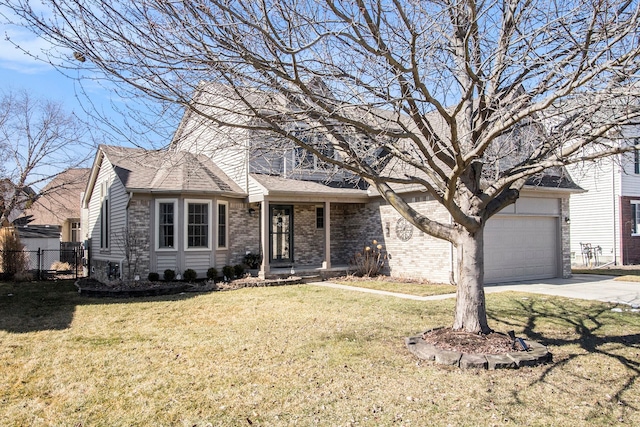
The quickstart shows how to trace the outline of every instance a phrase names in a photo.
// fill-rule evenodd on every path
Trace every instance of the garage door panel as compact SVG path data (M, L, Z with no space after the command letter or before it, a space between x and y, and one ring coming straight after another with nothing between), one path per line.
M510 281L549 278L557 276L558 268L557 225L557 218L553 217L495 217L489 220L485 229L485 283L494 283Z

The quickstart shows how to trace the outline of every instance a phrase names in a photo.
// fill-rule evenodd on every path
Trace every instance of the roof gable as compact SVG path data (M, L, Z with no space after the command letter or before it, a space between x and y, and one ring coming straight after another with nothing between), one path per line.
M99 149L112 165L116 175L128 192L198 192L212 194L225 194L230 196L245 197L243 190L208 158L204 156L181 151L155 151L133 148L110 146L102 145ZM100 167L104 163L100 161L93 167Z

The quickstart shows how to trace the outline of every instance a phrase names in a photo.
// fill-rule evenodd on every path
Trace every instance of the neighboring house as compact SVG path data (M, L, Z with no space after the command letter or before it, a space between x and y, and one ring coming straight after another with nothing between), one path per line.
M264 277L291 272L313 271L317 274L329 274L335 270L344 272L354 254L375 239L382 244L388 256L386 272L395 277L417 278L440 282L455 281L456 252L450 243L430 236L417 230L375 192L368 189L355 177L320 161L313 155L284 141L269 140L269 149L265 149L265 137L251 130L218 126L187 113L175 135L170 151L148 153L141 150L101 146L98 151L83 203L89 214L87 233L91 239L93 275L102 279L111 272L115 263L123 270L127 262L123 246L114 244L117 233L126 228L137 230L144 237L136 242L141 254L134 270L144 278L149 271L161 273L168 268L181 272L192 267L202 278L208 268L241 263L247 253L263 253L259 274ZM531 182L522 190L520 199L487 222L485 234L485 283L566 276L570 275L569 224L569 195L579 189L560 172ZM416 210L435 219L450 221L449 213L428 194L411 187L402 190L403 195ZM223 108L228 115L234 108ZM339 154L327 151L328 157Z
M18 189L14 183L6 178L0 179L0 217L2 220L0 227L9 226L14 223L15 220L22 215L26 207L33 201L36 196L35 192L29 187Z
M588 266L604 265L609 263L617 265L640 264L640 156L637 152L600 160L596 163L573 165L569 170L576 183L588 191L571 197L571 256L573 265ZM630 137L627 142L633 144L640 144L640 138Z
M57 242L73 242L78 243L83 240L80 233L81 227L80 200L89 176L90 168L75 168L66 170L57 175L44 187L35 201L25 209L22 215L15 222L19 227L21 236L27 232L22 230L32 228L58 230Z

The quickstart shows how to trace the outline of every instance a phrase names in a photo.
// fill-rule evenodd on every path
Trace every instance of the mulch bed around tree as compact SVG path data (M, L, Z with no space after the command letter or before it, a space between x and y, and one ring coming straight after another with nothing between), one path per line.
M518 351L523 351L517 347L514 348L512 339L508 335L496 332L491 333L486 335L476 334L460 331L455 331L450 328L440 328L425 332L422 337L427 343L431 344L440 349L460 352L468 354L500 354Z

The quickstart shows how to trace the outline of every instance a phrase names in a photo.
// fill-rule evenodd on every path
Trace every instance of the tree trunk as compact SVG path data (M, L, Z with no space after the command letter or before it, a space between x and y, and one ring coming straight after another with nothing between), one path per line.
M493 331L489 328L487 321L484 288L484 254L483 250L484 234L484 226L473 233L463 232L457 242L458 266L457 294L455 316L453 329L474 333L488 334Z

